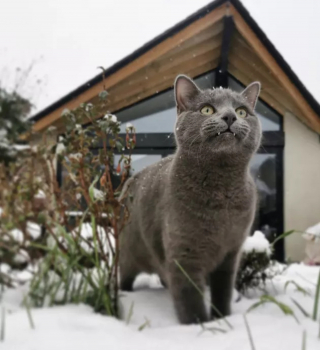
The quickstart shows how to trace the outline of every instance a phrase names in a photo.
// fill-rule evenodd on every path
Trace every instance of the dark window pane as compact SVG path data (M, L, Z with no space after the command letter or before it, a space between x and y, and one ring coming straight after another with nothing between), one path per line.
M276 154L263 154L259 153L254 156L250 165L252 175L257 185L259 196L259 204L257 210L254 227L252 228L262 230L271 241L275 238L278 225L277 218L277 196L276 179Z
M126 128L125 124L130 121L135 127L138 133L169 133L173 131L176 118L176 109L173 89L172 89L162 93L117 113L118 120L122 122L121 131L123 134ZM194 80L202 89L212 88L214 86L215 76L215 72L211 72Z

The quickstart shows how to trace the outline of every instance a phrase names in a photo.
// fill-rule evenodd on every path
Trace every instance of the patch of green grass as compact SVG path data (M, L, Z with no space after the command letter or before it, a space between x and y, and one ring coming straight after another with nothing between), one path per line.
M278 306L281 311L286 315L291 315L296 321L299 325L299 321L291 308L287 305L276 300L273 296L269 295L264 295L260 297L260 301L256 302L246 311L249 312L267 303L272 303L277 306Z

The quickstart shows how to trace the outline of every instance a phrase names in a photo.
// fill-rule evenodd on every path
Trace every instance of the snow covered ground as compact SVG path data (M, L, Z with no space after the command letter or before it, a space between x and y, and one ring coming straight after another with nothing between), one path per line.
M233 327L232 331L221 321L204 324L205 330L199 325L185 326L179 325L174 312L171 298L167 290L161 287L156 276L140 275L136 281L134 292L121 294L122 321L94 313L87 305L72 305L40 309L35 309L31 311L35 329L31 328L26 309L20 306L27 286L5 292L1 305L5 310L5 340L0 345L1 350L86 350L91 348L119 350L130 349L145 350L162 349L171 350L208 349L231 350L252 349L246 329L243 316L247 309L258 300L258 293L253 294L250 299L242 297L240 301L236 302L237 296L235 292L233 307L233 315L227 318ZM305 317L293 303L292 298L302 305L306 311L312 314L316 284L319 272L318 267L293 264L281 275L276 277L267 287L268 292L278 300L290 306L294 311L299 323L291 316L284 315L275 304L267 304L248 313L247 317L256 350L302 350L303 331L306 330L307 350L320 350L320 341L318 337L320 324ZM310 295L303 295L291 282L285 292L286 281L294 281L307 290ZM225 330L224 332L208 330L213 327Z

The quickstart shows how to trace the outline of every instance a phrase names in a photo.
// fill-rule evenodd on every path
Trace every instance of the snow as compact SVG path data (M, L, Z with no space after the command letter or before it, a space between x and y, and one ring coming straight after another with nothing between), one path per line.
M61 116L66 116L70 114L70 110L66 108L62 111Z
M30 259L29 255L27 251L23 249L20 249L18 253L16 254L15 255L13 259L14 262L17 263L21 264L22 263L28 262Z
M8 136L7 135L7 130L5 129L0 129L0 138Z
M37 224L33 222L28 221L27 224L26 230L29 235L34 239L36 239L40 237L41 233L41 227ZM14 240L21 243L24 239L24 236L22 231L18 229L11 229L13 230L9 231L9 234L12 238Z
M72 153L74 154L69 154L69 158L78 161L82 158L82 154L80 153Z
M34 197L34 198L41 199L45 199L46 197L45 193L40 188L40 191L39 189L37 193Z
M320 264L320 223L308 228L304 234L303 232L303 237L306 241L306 250L305 248L306 256L305 263L313 265L314 264Z
M317 224L311 227L309 227L303 235L304 238L308 240L314 240L315 242L319 242L320 240L320 223Z
M13 145L13 148L18 151L22 151L30 149L30 145L24 145L17 144Z
M114 123L118 123L116 122L118 121L116 116L112 114L106 114L104 117L104 119L106 119Z
M104 200L105 196L105 195L101 190L94 188L93 189L94 198L98 200Z
M123 321L93 313L92 309L84 305L69 305L50 308L32 309L31 314L36 329L32 329L25 309L20 305L26 292L26 285L13 290L9 290L4 293L2 304L6 311L5 339L1 346L1 350L57 350L86 350L94 345L95 348L122 350L130 349L135 350L184 350L205 349L234 350L251 349L242 314L258 299L241 298L239 302L233 301L233 313L228 319L234 330L227 330L223 322L209 322L204 325L205 331L198 325L185 326L179 325L174 312L172 300L167 290L161 287L157 276L140 275L134 284L135 292L127 293L121 292L120 301ZM269 303L246 314L256 349L265 350L301 349L303 331L307 330L307 350L319 349L320 339L318 339L319 324L304 317L290 299L296 299L310 314L313 306L313 299L319 268L294 263L280 276L275 277L273 283L268 286L268 292L293 309L300 323L296 322L293 317L284 315L277 306ZM291 279L310 292L312 296L304 295L296 290L295 286L290 284L285 292L285 283ZM209 331L213 327L225 330L225 333ZM132 316L128 317L130 308L132 308Z
M81 231L79 227L78 227L71 232L71 234L77 237L79 236L83 238L80 243L81 247L88 253L93 251L93 234L92 225L89 223L83 223L81 226ZM102 246L104 254L106 254L110 252L110 247L106 231L105 230L102 226L98 225L97 225L96 229L99 240L102 244ZM112 245L114 248L114 240L113 236L109 233L109 238ZM112 257L110 254L110 266L112 263Z
M270 255L271 253L270 245L264 234L260 231L255 231L253 235L248 237L244 243L242 248L243 252L248 253L253 252L253 251L262 253L264 252Z
M59 155L65 153L66 149L65 145L63 143L59 142L57 145L56 150L56 154Z
M41 233L41 227L37 224L33 222L28 221L27 224L27 231L31 236L34 239L36 239L40 237Z

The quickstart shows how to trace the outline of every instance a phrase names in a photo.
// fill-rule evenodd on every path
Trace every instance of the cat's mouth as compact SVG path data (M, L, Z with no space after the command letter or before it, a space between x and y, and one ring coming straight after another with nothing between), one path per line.
M218 136L219 136L223 134L230 134L234 136L234 137L237 135L228 128L227 130L226 128L226 130L222 132L219 132L215 135Z

